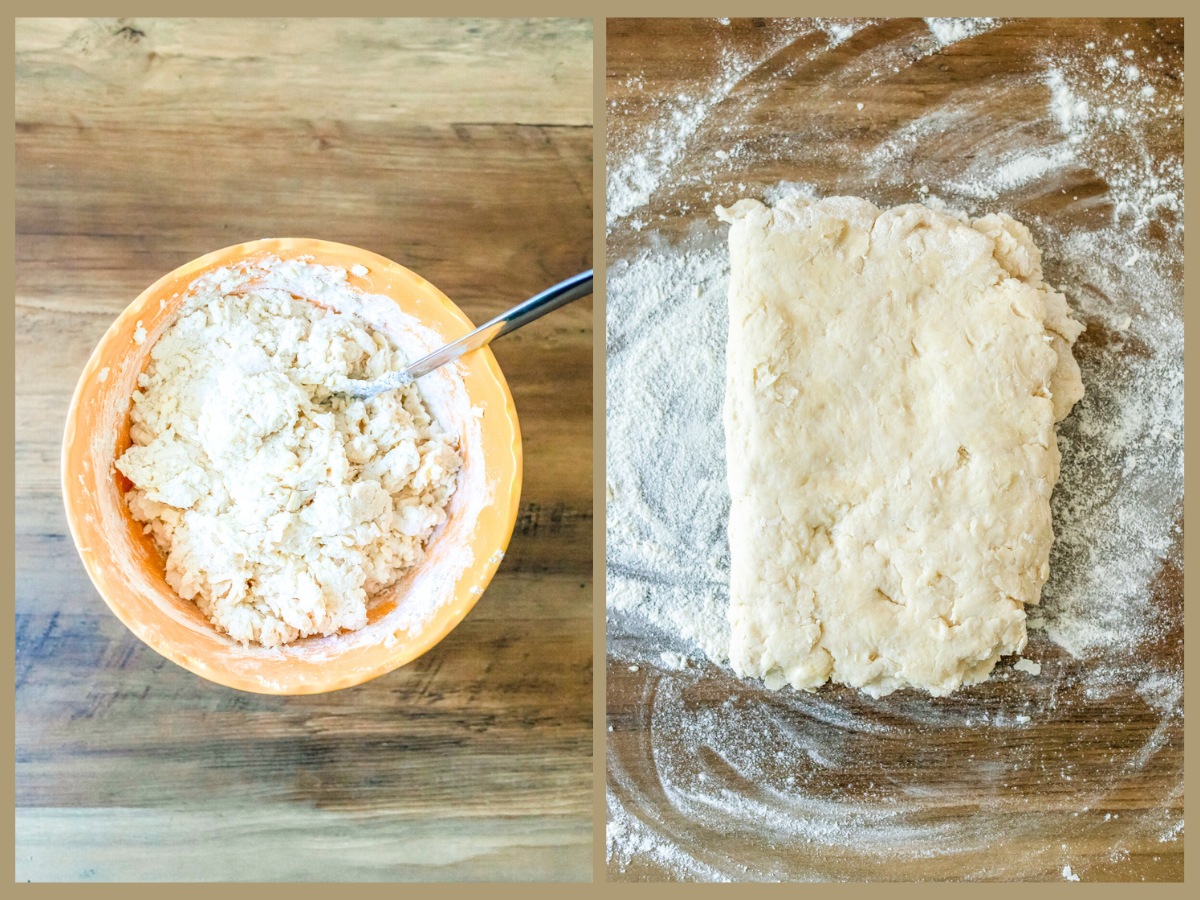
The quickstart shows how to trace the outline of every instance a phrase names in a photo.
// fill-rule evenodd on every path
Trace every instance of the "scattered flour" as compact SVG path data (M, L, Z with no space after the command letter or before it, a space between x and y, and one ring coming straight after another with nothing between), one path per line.
M689 667L689 661L686 655L673 651L668 650L661 653L662 664L664 668L677 671Z
M982 160L969 166L959 179L946 181L946 187L954 193L965 197L992 200L1015 189L1037 181L1048 174L1057 172L1076 159L1074 152L1068 148L1059 148L1045 153L1031 153L1021 150L1009 154Z
M609 168L606 177L606 220L609 226L648 203L652 195L677 159L683 154L690 138L714 106L727 97L742 77L753 70L755 62L751 60L736 60L728 67L714 90L699 96L680 95L662 103L665 108L659 122L644 135L640 151L629 155L621 164Z
M1182 126L1181 104L1158 98L1156 91L1136 84L1140 76L1134 66L1119 71L1102 63L1098 68L1091 57L1058 59L1046 69L1045 82L1051 93L1051 110L1065 138L1065 145L1056 149L1054 158L1059 167L1071 164L1093 168L1105 178L1113 208L1114 223L1137 233L1155 219L1175 231L1182 231L1183 177L1182 159L1155 159L1148 150L1156 130Z
M819 200L815 188L811 185L786 181L782 181L766 187L763 191L763 201L769 205L774 206L784 199L795 198L809 200Z
M995 27L996 21L992 18L926 18L925 22L940 47L946 46L969 38Z
M843 43L860 30L864 23L844 23L833 21L826 21L818 20L818 22L831 39L830 46L831 48Z
M1181 567L1183 471L1182 170L1180 161L1155 155L1152 137L1182 126L1182 112L1140 48L1136 75L1118 39L1043 59L1021 86L1045 97L1035 132L1025 122L1002 128L987 96L952 97L879 138L871 150L813 129L794 142L782 134L749 153L732 136L751 132L753 100L709 104L687 133L728 132L727 156L699 158L682 139L638 203L619 184L609 203L610 252L607 291L607 563L609 656L616 661L645 661L641 732L610 735L608 856L616 868L647 860L683 880L847 879L873 865L883 878L894 863L952 852L990 878L1021 877L1035 862L1051 872L1062 863L1057 843L1034 848L1024 860L1007 861L992 852L993 841L1027 836L1029 829L1089 834L1109 798L1131 781L1177 736L1182 712L1182 670L1152 668L1143 649L1176 634L1182 609L1151 603L1152 585L1166 565ZM1000 709L984 693L960 695L952 707L899 694L880 702L836 694L773 693L733 677L723 665L728 649L728 504L722 422L728 262L723 236L707 209L689 208L680 197L710 183L714 204L752 195L773 204L783 197L855 192L891 206L908 200L953 212L1011 211L1034 230L1049 282L1064 292L1088 328L1077 351L1087 395L1059 430L1064 470L1053 503L1056 539L1041 607L1030 610L1030 652L1064 661L1040 679L1021 678L1023 703ZM874 767L917 729L962 741L986 728L1020 732L963 760L976 779L991 785L1001 804L953 823L931 824L921 813L947 789L936 782L884 770L850 793L830 786ZM1069 721L1133 684L1157 722L1101 769L1082 774L1073 750L1037 740L1042 728ZM1078 802L1069 809L1012 816L1007 784L1019 771L1072 787ZM906 75L890 47L865 51L828 74L828 105L837 107L851 79L871 83ZM1164 769L1169 778L1158 817L1124 827L1149 829L1155 840L1174 841L1182 834L1182 773ZM774 155L773 169L836 166L839 186L761 180L754 171L766 152ZM750 836L773 852L727 856L697 836L710 829ZM695 221L686 237L663 238L641 208L652 192L657 208ZM1004 24L927 20L932 40L942 46ZM729 70L696 96L729 98ZM675 672L663 654L691 657L691 666ZM644 784L643 760L651 760L657 788ZM616 173L628 162L629 151L609 155ZM1013 668L1033 675L1040 664L1020 659ZM624 144L637 147L640 133L629 132ZM731 699L713 706L713 690ZM671 97L645 101L671 107ZM1112 853L1128 853L1119 837Z
M619 116L631 101L608 100L608 119L615 126L608 129L607 152L610 160L619 158L619 162L609 165L606 177L606 226L610 230L622 220L637 231L647 223L630 215L645 206L666 182L675 179L673 169L686 153L697 130L713 110L728 99L742 81L802 36L823 32L829 39L826 49L842 43L863 26L827 20L794 20L787 21L771 32L768 44L753 56L731 48L721 52L720 65L712 81L700 90L656 98L652 111L653 124L632 136L621 133ZM645 84L639 76L622 81L621 87L636 92Z
M606 852L609 859L614 860L623 868L634 860L644 861L651 860L673 875L676 879L718 883L732 880L719 870L703 863L636 817L625 812L623 805L610 791L607 795L608 803L608 814L606 826Z
M1020 671L1026 672L1032 675L1040 675L1042 666L1038 663L1028 659L1022 658L1014 664L1013 668Z

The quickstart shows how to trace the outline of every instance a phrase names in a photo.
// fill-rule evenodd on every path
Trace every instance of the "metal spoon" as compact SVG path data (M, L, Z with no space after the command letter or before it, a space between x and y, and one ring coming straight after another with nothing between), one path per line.
M436 350L402 369L373 380L339 379L332 392L345 396L369 398L383 392L404 386L468 352L484 346L495 338L508 333L570 302L592 293L593 270L588 270L546 290L503 313L461 338Z

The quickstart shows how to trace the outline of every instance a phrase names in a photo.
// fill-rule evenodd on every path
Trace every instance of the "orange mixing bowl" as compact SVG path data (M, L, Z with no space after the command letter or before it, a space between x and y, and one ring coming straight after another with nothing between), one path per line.
M522 462L519 428L511 395L490 349L476 350L421 380L421 391L432 414L448 432L459 434L463 465L447 511L449 519L429 541L425 560L374 602L364 628L327 637L308 638L280 648L244 647L218 631L192 602L181 599L166 583L163 557L128 510L123 495L130 485L113 465L129 445L130 398L156 339L176 319L190 282L209 270L270 257L344 267L365 266L368 274L347 276L350 287L394 301L401 315L383 299L378 301L392 326L388 333L412 359L473 329L467 317L434 286L406 268L370 252L342 244L306 239L271 239L238 245L208 254L164 276L134 301L107 331L81 375L67 419L62 460L63 494L71 533L93 583L116 616L152 649L202 677L240 690L283 694L324 692L352 686L397 668L429 649L454 628L478 600L502 559L514 526L520 494Z

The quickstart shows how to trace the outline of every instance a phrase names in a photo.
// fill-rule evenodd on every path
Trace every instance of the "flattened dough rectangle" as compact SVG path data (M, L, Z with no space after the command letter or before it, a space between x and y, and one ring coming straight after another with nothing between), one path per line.
M731 665L739 674L763 677L768 685L811 689L831 679L878 696L909 685L940 695L986 678L1000 657L1023 650L1026 640L1024 606L1039 601L1053 537L1049 502L1061 461L1054 426L1083 394L1071 346L1083 327L1071 318L1064 298L1042 282L1039 252L1024 226L1003 214L965 221L912 204L883 212L862 199L837 197L814 203L790 199L770 208L750 199L717 213L731 224L730 324L725 420L731 508Z

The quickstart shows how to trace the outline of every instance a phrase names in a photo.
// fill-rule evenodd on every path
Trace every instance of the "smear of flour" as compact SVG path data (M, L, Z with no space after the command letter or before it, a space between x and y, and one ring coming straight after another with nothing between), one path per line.
M729 631L725 613L728 602L728 545L725 529L729 506L721 412L724 396L724 362L727 321L728 256L722 247L713 242L691 249L665 248L632 260L618 260L609 265L606 284L607 400L607 592L609 608L643 618L666 634L675 634L719 663L728 657Z
M829 35L831 48L839 45L847 40L860 30L868 22L840 22L833 20L817 20L817 24Z
M1077 161L1074 153L1069 147L1060 147L1048 151L1031 153L1025 150L1020 150L997 157L985 158L967 167L960 177L946 182L946 186L952 193L971 198L994 200L1002 194L1038 181L1049 174L1058 172Z
M681 879L718 883L732 880L718 869L703 863L636 817L628 814L618 799L610 791L608 795L608 814L606 826L606 852L609 859L615 859L623 867L635 860L652 860Z
M659 123L642 135L643 144L640 150L615 167L610 167L606 177L606 220L610 225L647 203L663 178L684 151L691 136L713 107L725 99L741 78L753 70L758 60L730 56L719 81L709 89L698 95L682 94L664 101Z
M946 46L964 40L988 30L994 27L996 20L992 18L926 18L925 22L939 46Z
M990 843L1038 828L1078 833L1096 827L1088 817L1157 759L1182 718L1182 670L1154 670L1141 649L1181 632L1180 610L1152 604L1152 584L1166 564L1181 567L1183 471L1182 166L1151 154L1154 133L1183 126L1181 112L1162 98L1116 38L1111 45L1045 59L1020 85L1045 103L1026 123L1007 124L986 98L938 105L863 149L815 131L798 146L780 137L771 151L857 175L862 194L978 215L1042 198L1043 215L1020 214L1045 252L1044 270L1089 328L1077 350L1087 395L1059 430L1064 470L1053 503L1056 540L1041 609L1031 610L1030 662L998 668L994 679L1019 678L1026 700L998 706L984 687L957 696L955 709L905 691L879 701L843 693L769 692L728 672L728 497L722 420L728 262L723 230L706 223L681 240L661 238L626 192L609 203L609 231L640 231L637 249L609 259L607 334L607 576L609 659L640 666L642 730L610 738L608 855L618 869L650 860L676 878L692 880L823 879L869 870L887 878L889 864L951 853L977 862L979 877L1017 877L1035 862L1049 874L1064 869L1058 844L1040 845L1013 863L991 852ZM851 796L833 792L821 772L858 772L875 767L893 745L912 753L911 729L934 730L953 742L992 728L1006 736L962 765L1001 796L1020 771L1073 791L1077 806L1021 817L982 808L955 825L925 825L921 811L943 794L938 783L880 771ZM1085 773L1070 749L1037 739L1042 727L1060 727L1133 683L1153 722L1101 769ZM675 169L688 163L692 181L745 179L744 194L775 203L787 196L817 198L828 190L798 180L763 184L754 174L762 155L734 150L699 167L683 140L653 182L656 203L674 210ZM1176 787L1163 788L1162 808L1139 825L1157 840L1176 841L1182 830L1182 774ZM999 20L926 20L934 43L944 47L1000 25ZM773 865L760 852L728 857L701 838L713 828L777 848ZM884 79L890 71L864 56L847 68ZM653 789L627 768L640 759L657 777ZM1129 853L1124 837L1110 837L1114 862ZM725 106L720 120L736 135L742 122ZM831 107L840 101L837 71L829 75ZM709 698L724 689L732 702L713 706ZM793 861L811 848L810 866ZM701 116L688 133L710 127Z
M696 131L714 109L727 99L743 79L799 38L820 31L828 37L827 49L839 45L861 29L864 24L819 20L807 25L803 20L794 20L774 31L765 47L754 56L732 48L722 51L720 68L712 81L694 90L657 98L652 114L653 124L639 131L633 149L623 148L620 137L611 129L607 148L610 158L620 155L620 161L609 166L606 176L606 222L608 228L645 206L672 172L672 167L686 152ZM636 89L645 87L644 79L632 77L623 86ZM609 116L619 116L623 107L620 103L609 102ZM632 227L640 229L646 222L633 218Z

